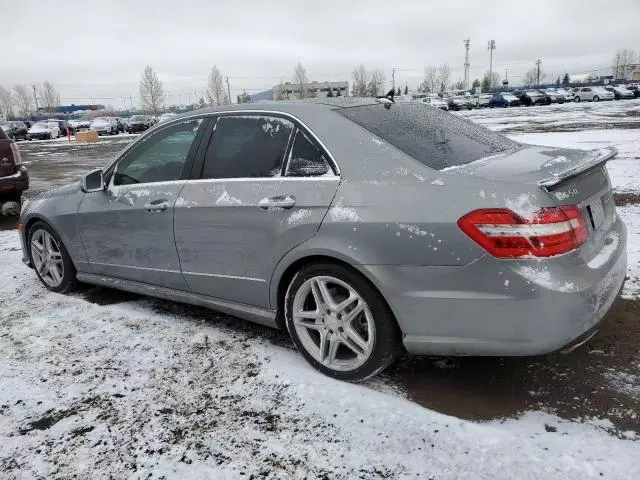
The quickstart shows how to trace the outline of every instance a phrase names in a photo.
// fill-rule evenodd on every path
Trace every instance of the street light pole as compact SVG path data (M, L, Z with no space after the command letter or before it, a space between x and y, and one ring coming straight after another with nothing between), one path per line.
M492 58L493 50L495 50L496 46L495 40L490 40L488 43L488 49L490 52L490 61L489 78L489 82L490 90L492 87Z

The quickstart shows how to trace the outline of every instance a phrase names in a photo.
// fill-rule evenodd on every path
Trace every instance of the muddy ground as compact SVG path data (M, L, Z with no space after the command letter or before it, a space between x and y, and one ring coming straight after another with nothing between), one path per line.
M621 299L609 313L600 330L589 342L571 353L531 358L442 358L423 357L404 358L383 374L387 381L405 392L414 401L428 408L457 417L480 421L516 416L521 412L533 409L553 412L564 418L577 419L608 418L611 423L603 422L602 427L613 434L624 436L626 431L640 431L640 300ZM21 142L23 161L30 171L32 186L26 196L31 196L49 188L67 183L81 173L104 165L134 137L101 138L99 145L57 145L53 142ZM219 319L248 336L260 336L275 343L293 348L287 336L283 333L220 315ZM89 302L106 304L142 299L138 296L100 288L86 287L84 294ZM196 317L205 316L206 310L157 300L153 303L158 310L178 312ZM639 194L617 195L616 204L640 203ZM15 228L15 219L0 219L0 228Z

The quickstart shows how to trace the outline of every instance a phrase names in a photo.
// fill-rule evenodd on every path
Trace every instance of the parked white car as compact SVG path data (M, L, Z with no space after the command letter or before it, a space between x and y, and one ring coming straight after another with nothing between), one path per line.
M473 102L477 108L479 108L488 107L490 101L492 97L492 94L476 94L478 95L474 95L474 102Z
M448 111L449 109L448 103L441 98L439 97L427 97L422 99L422 102L433 107Z
M58 123L53 121L41 121L34 124L28 131L27 138L28 140L39 139L51 139L60 137L60 131Z
M118 133L118 125L116 119L113 117L99 117L94 119L91 125L90 129L97 132L99 136L100 135L114 135Z
M614 100L615 97L613 93L606 90L602 87L583 87L575 92L574 99L575 102L586 101L590 101L597 102L603 100Z
M573 101L574 99L574 92L571 91L567 89L561 88L557 88L553 89L556 93L564 96L565 97L565 101Z

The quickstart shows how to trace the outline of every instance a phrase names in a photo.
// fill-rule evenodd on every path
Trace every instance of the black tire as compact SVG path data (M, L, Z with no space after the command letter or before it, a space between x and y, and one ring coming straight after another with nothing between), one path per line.
M327 376L345 381L354 382L363 381L379 373L391 364L403 351L401 336L401 332L389 307L378 291L360 274L344 266L331 263L316 263L305 266L295 274L287 290L284 301L286 326L296 348L307 361L315 368ZM360 296L366 303L372 316L375 329L374 343L370 356L363 364L354 370L344 371L333 370L320 363L308 353L299 338L293 323L292 308L295 294L305 281L318 276L331 276L349 284Z
M34 268L41 283L49 290L54 292L61 293L72 291L77 288L79 283L76 278L76 270L66 248L62 242L57 232L46 223L41 221L38 221L29 228L27 248L30 259L33 266L33 260L31 250L31 241L34 234L41 229L49 233L53 238L57 244L62 258L64 268L62 281L59 286L55 287L50 286L43 280L38 271Z
M581 99L579 96L575 96L574 98L574 102L576 103L580 103Z
M597 95L593 97L592 101L595 102L599 102L600 99L598 95Z

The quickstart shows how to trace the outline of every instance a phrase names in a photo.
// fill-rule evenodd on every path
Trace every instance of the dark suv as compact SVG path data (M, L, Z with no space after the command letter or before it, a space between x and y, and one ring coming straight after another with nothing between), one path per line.
M29 186L29 179L27 169L21 165L21 156L17 144L7 136L3 129L0 129L0 203L6 200L18 200L24 190L27 190Z
M14 140L22 139L26 141L27 137L28 127L24 122L20 121L9 121L0 125L0 128L4 130L8 137Z

